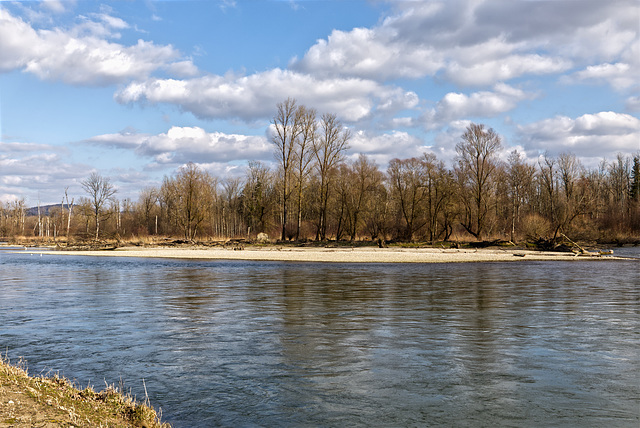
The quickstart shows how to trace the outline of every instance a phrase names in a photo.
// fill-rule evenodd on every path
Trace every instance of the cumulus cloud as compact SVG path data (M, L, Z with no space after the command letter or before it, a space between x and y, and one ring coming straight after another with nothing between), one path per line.
M0 190L1 200L8 201L25 197L28 204L35 204L40 196L43 203L57 202L50 199L54 194L56 199L64 194L64 187L59 183L67 183L71 185L78 182L88 169L87 165L66 162L66 150L58 147L42 144L14 142L0 142Z
M448 93L437 105L434 114L435 123L441 123L465 117L493 117L497 115L514 109L521 100L532 99L534 95L505 84L496 84L493 91L480 91L467 95L459 93Z
M342 120L350 122L366 119L378 108L387 113L413 107L419 102L416 94L396 87L384 86L370 80L355 78L344 79L340 78L320 79L309 75L281 69L273 69L268 71L247 76L225 75L227 76L209 75L186 80L166 79L150 79L145 81L132 83L117 93L115 97L119 103L165 103L174 104L200 118L208 119L219 118L240 118L247 121L253 121L272 116L277 103L288 97L296 98L299 103L311 106L322 112L336 113Z
M475 61L466 60L461 54L460 59L450 61L443 73L446 77L457 84L465 86L479 86L490 85L495 82L506 81L526 74L537 75L557 73L570 68L571 62L564 59L545 56L537 54L513 54L505 57ZM482 49L476 47L473 49Z
M4 8L0 8L0 71L22 70L34 74L44 80L62 81L66 83L80 85L106 85L125 82L135 79L144 79L153 72L160 69L171 71L177 68L181 75L195 75L195 67L170 45L164 46L138 39L136 44L128 46L111 42L105 39L115 36L114 30L126 29L128 25L121 19L103 14L95 15L93 20L88 18L76 28L69 30L58 28L37 30L21 19L13 16Z
M421 126L428 130L434 130L448 126L453 122L470 118L490 118L515 109L521 101L537 98L537 93L528 92L503 83L494 85L491 91L480 91L467 94L455 92L448 93L432 108L427 110L419 118L404 118L396 119L397 125L412 126Z
M312 46L301 60L294 58L291 64L293 68L323 76L348 75L372 79L386 79L398 77L418 78L428 74L433 74L443 66L443 58L435 48L418 46L412 49L411 53L403 52L400 43L394 40L391 34L382 33L374 29L356 28L349 32L334 30L326 41L320 40Z
M230 162L251 159L272 159L272 147L265 136L251 136L216 132L210 133L199 127L183 127L173 126L165 133L153 135L137 133L128 131L112 134L106 134L93 137L84 141L88 143L132 150L139 156L150 158L154 166L165 165L178 165L190 162L206 163L217 162Z
M54 183L56 180L74 178L78 176L78 173L71 172L77 165L74 166L63 161L59 154L53 153L26 153L22 156L16 155L12 156L4 155L0 155L0 168L3 172L0 182L4 183L19 184L33 184ZM85 171L87 166L83 166L75 171Z
M417 156L422 152L424 145L423 140L406 132L397 131L381 134L376 134L361 130L352 134L352 137L349 143L350 147L350 152L356 154L362 153L368 155L385 155L383 156L376 156L376 161L384 163L395 157L399 156L399 153L406 157Z
M584 69L574 73L562 80L569 83L595 83L600 84L605 83L609 84L614 88L618 90L623 90L629 88L638 86L638 75L640 68L632 66L626 63L618 63L613 64L607 63L589 66Z
M522 76L548 74L566 71L578 63L587 64L594 59L607 60L631 56L638 37L637 17L640 9L637 2L625 0L605 2L591 0L579 1L563 0L551 2L535 2L452 0L453 1L401 2L394 4L397 12L371 29L357 28L350 31L334 30L326 40L320 40L300 59L294 58L290 67L301 71L329 76L352 76L377 79L436 77L446 79L460 85L490 85Z
M632 154L640 150L640 119L627 114L612 112L601 112L593 114L586 114L576 118L560 116L517 127L517 138L525 149L535 154L549 152L553 157L563 152L572 152L584 157L593 159L612 158L618 153Z

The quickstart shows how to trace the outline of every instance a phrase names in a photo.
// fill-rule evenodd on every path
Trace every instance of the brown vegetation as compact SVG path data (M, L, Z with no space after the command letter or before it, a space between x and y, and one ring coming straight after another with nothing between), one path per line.
M4 358L0 358L0 427L55 427L66 426L89 427L153 427L168 428L169 424L161 423L157 412L146 403L139 403L129 395L124 395L117 388L110 386L98 392L89 386L81 390L73 386L70 381L55 375L50 377L40 376L29 376L24 364L12 365Z

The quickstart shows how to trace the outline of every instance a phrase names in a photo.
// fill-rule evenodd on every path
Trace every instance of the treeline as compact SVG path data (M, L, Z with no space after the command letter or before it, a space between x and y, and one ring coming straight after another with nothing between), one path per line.
M420 157L391 160L385 172L363 153L350 162L344 157L352 134L332 114L318 116L315 111L288 99L278 105L271 127L274 153L279 166L275 169L257 161L249 162L244 177L223 179L213 176L193 163L183 166L174 176L167 176L159 186L142 189L137 201L118 200L116 190L107 178L94 174L81 183L86 193L76 201L65 193L60 205L49 209L47 215L27 216L24 199L0 204L0 235L5 237L32 236L45 238L88 239L113 238L132 239L150 236L178 237L187 241L236 238L255 238L264 232L273 240L363 240L430 241L499 239L517 241L555 240L564 233L573 239L621 242L640 238L640 154L629 156L618 155L611 163L603 160L597 168L586 169L572 152L553 157L544 154L536 164L527 164L516 150L504 162L497 157L502 150L500 135L482 125L470 124L456 147L457 157L450 168L430 152Z

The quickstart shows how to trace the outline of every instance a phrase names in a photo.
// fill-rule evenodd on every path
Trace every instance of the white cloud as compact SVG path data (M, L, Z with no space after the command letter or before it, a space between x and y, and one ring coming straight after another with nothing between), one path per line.
M147 134L138 133L134 130L126 129L118 133L98 135L85 140L85 142L91 143L108 147L135 150L141 143L145 139L151 136Z
M43 8L51 12L58 13L62 13L67 10L66 5L71 5L75 4L75 0L45 0L41 2Z
M21 19L13 16L6 9L0 8L0 71L9 71L17 69L32 73L44 80L51 80L80 85L106 85L125 82L135 79L144 79L156 70L178 68L182 75L186 71L193 76L195 68L190 61L182 59L180 53L170 45L164 46L141 40L130 46L109 42L104 38L116 36L111 30L129 28L123 20L103 14L94 16L99 20L87 20L79 26L71 30L57 28L50 30L37 30Z
M125 21L120 18L112 16L106 13L93 13L87 16L79 16L78 18L81 22L67 31L64 31L71 37L77 38L92 37L104 39L109 38L117 39L121 38L120 30L130 29L130 25Z
M443 74L450 80L457 84L465 86L477 86L490 85L495 82L506 81L527 74L532 75L551 74L561 72L570 68L571 62L560 58L544 56L536 54L521 55L517 53L500 58L471 61L464 60L464 55L460 55L460 60L450 61ZM474 47L474 49L482 50L482 48Z
M198 75L199 71L197 67L193 64L192 60L185 60L181 61L178 61L168 64L163 68L171 75L179 77L192 77Z
M154 166L165 165L178 165L190 162L206 163L211 162L229 162L241 160L260 159L272 159L272 147L265 136L251 136L216 132L210 133L199 127L183 127L173 126L165 133L155 135L126 132L96 136L84 141L88 143L133 150L140 156L150 158Z
M326 40L320 40L300 59L294 58L291 65L295 69L324 76L352 76L376 79L443 77L459 85L490 85L522 76L550 74L566 71L576 64L589 65L593 60L610 61L619 58L633 57L638 38L637 18L640 13L640 7L637 2L626 0L605 2L590 0L579 1L563 0L551 2L498 0L490 1L466 0L452 1L404 2L393 3L397 12L372 28L356 28L348 32L334 30Z
M109 15L105 13L101 13L93 15L99 19L99 20L103 22L109 27L117 29L125 29L130 28L129 24L120 18L114 17Z
M576 72L564 79L567 83L577 83L588 82L602 84L607 83L617 90L624 90L639 85L638 73L640 72L640 68L631 66L630 64L618 62L614 64L606 63L589 66L582 70Z
M518 138L525 150L540 154L546 151L555 156L563 152L572 152L583 158L596 160L604 158L612 159L618 152L630 155L640 150L640 119L626 114L611 112L602 112L593 114L586 114L574 119L564 116L560 116L525 125L518 126ZM585 164L594 163L586 160Z
M448 93L436 106L434 117L436 123L448 122L452 120L469 117L493 117L497 115L514 109L520 101L533 98L534 96L523 91L505 84L496 84L493 92L489 91L482 91L473 93L469 95L458 93Z
M301 60L293 59L292 64L293 68L323 76L347 75L375 79L386 79L398 77L418 78L428 74L433 74L443 66L441 55L433 47L413 47L410 54L404 52L399 42L393 40L389 37L381 36L375 29L357 28L349 32L334 30L327 40L319 40L316 45L312 46Z
M385 155L385 163L392 158L402 155L408 157L419 155L424 145L423 140L407 133L408 132L394 131L389 133L379 134L375 134L361 130L352 134L349 144L350 146L350 152L356 154L362 153L368 155Z
M480 91L469 94L454 92L447 93L434 107L426 111L418 118L401 118L396 121L399 126L421 126L428 130L440 129L462 119L477 118L490 118L515 109L521 101L534 99L538 95L503 83L495 84L492 91Z
M619 1L612 1L594 5L593 12L602 14L594 18L590 24L574 28L574 32L570 34L565 34L556 48L561 55L569 56L591 62L611 62L619 58L627 62L632 59L632 51L637 50L638 40L638 18L640 14L640 6L637 2ZM578 2L577 7L582 7Z
M355 78L343 79L339 78L319 79L309 75L281 69L273 69L268 71L247 76L228 76L209 75L188 80L162 79L150 79L146 81L132 83L116 94L116 100L121 103L167 103L174 104L200 118L240 118L247 121L259 120L273 115L276 104L288 97L295 98L301 104L316 108L321 112L329 112L337 114L342 120L353 122L366 119L373 114L377 107L386 114L415 106L418 102L416 93L404 91L396 87L383 86L373 81Z
M76 184L81 180L88 169L86 165L66 162L66 149L43 144L12 142L0 142L0 188L1 200L6 201L25 197L28 204L34 205L40 196L42 203L57 203L64 193L64 187Z
M198 167L210 173L214 177L220 178L224 180L232 178L238 178L242 179L245 177L246 169L246 165L241 165L231 164L224 162L194 162ZM266 166L270 163L265 162Z

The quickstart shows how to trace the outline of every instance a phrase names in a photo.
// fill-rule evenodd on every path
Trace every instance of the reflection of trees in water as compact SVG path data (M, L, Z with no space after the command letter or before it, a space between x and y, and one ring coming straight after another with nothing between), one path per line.
M365 359L371 345L375 343L374 330L378 323L375 319L380 313L379 308L385 304L383 289L374 279L359 269L348 271L342 268L336 269L329 265L316 267L311 278L308 269L302 269L289 272L283 276L282 290L284 297L283 320L283 352L292 363L304 370L313 370L319 367L337 367L342 363L346 369L356 360Z

